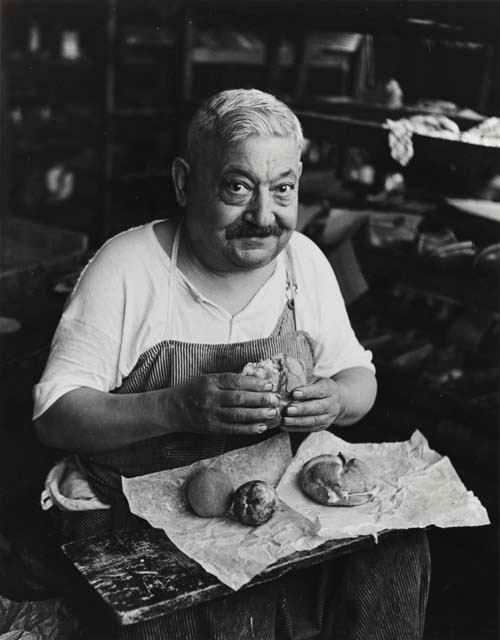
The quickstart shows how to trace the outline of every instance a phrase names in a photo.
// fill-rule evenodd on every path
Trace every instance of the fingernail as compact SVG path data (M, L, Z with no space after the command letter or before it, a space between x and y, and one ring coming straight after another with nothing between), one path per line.
M265 384L264 390L268 391L272 391L273 387L273 386L272 382L269 382Z
M266 431L267 430L267 426L264 424L260 425L258 425L257 429L256 427L256 432L258 433L262 433Z
M268 417L272 418L276 416L276 409L269 409L267 413Z
M287 408L287 414L290 415L295 415L299 412L298 411L296 407L292 405Z
M293 392L293 397L298 399L303 397L303 392L299 390Z

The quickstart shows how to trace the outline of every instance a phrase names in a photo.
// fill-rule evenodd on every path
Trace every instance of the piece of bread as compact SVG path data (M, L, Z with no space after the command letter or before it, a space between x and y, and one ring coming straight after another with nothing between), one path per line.
M273 486L265 481L257 480L251 480L238 487L234 494L232 508L234 514L240 522L247 525L258 526L263 524L272 518L278 507L278 498L275 490Z
M303 492L314 501L327 506L355 506L363 504L373 499L376 488L376 482L368 467L361 460L354 458L347 461L340 452L337 456L328 454L317 456L305 463L299 474L299 484Z
M280 381L280 377L281 367L279 361L275 358L258 361L260 362L250 362L246 364L241 373L247 376L254 376L272 382L273 387L273 391L278 392Z
M269 359L262 360L258 362L250 362L246 364L241 373L244 375L254 376L271 381L273 385L273 391L280 395L280 414L282 414L284 409L292 400L292 393L295 388L305 385L307 383L305 366L301 361L284 353L281 353ZM267 426L278 426L281 422L281 415L273 420L272 424Z

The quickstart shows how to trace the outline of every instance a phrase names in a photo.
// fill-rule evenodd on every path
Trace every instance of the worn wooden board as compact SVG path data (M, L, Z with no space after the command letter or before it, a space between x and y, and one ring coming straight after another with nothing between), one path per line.
M230 589L175 547L162 531L153 529L147 530L137 530L127 529L70 543L63 546L64 553L111 610L119 625L128 625L147 620L233 593ZM273 580L290 571L301 569L374 544L374 538L367 536L351 540L331 541L311 551L296 553L275 563L243 588L250 588L255 585Z

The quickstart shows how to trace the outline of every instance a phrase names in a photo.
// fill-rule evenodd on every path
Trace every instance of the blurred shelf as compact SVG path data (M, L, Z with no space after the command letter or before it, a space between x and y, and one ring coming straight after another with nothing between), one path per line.
M461 130L465 130L485 120L489 116L479 114L461 115L459 111L455 113L444 113L416 106L406 105L399 108L392 108L383 104L371 103L360 100L356 100L345 96L319 96L312 99L296 101L288 104L296 109L318 111L330 115L338 115L351 117L365 121L378 122L383 122L387 119L399 119L421 114L426 115L440 115L445 116L457 123Z
M455 17L449 10L444 9L445 2L440 10L448 14L433 20L415 15L423 9L418 6L414 8L410 6L407 10L412 13L404 18L400 18L403 37L409 35L413 37L434 38L443 41L447 39L464 42L474 42L483 43L487 41L494 43L498 42L498 22L499 16L497 5L489 2L493 20L488 21L486 12L475 19L465 19L453 21L449 19ZM484 2L482 8L478 12L484 12Z
M489 42L498 45L499 11L482 4L476 12L435 6L443 3L356 3L345 0L338 2L291 0L188 0L177 3L129 0L50 0L23 2L5 0L4 44L5 122L10 145L4 146L19 164L41 165L48 160L63 160L91 145L101 163L106 186L111 192L114 184L132 183L131 192L147 192L158 185L153 180L169 180L169 170L125 170L120 176L120 167L162 166L160 160L181 146L188 117L201 97L239 82L281 95L307 95L306 82L300 92L295 77L304 65L314 73L307 79L323 93L328 93L327 79L332 77L332 94L348 56L357 56L363 34L383 35L411 50L414 44L458 42L460 47L479 49ZM384 120L407 117L424 111L409 106L396 110L355 100L322 96L291 104L301 118L307 135L376 151L376 161L392 163ZM495 148L414 135L415 157L404 176L409 187L424 158L434 168L435 160L449 167L493 168L498 171L500 152ZM36 108L64 111L67 102L84 105L66 124L50 126L37 122ZM102 200L102 234L104 240L118 187L111 196L104 190ZM62 29L78 31L78 48L63 49ZM481 118L447 115L463 130L480 122ZM82 54L74 60L60 57L66 51ZM311 36L314 46L308 47L303 35ZM39 27L39 37L34 39L32 25ZM132 136L136 147L124 147ZM9 191L5 171L4 191ZM149 145L159 148L152 155Z
M210 64L231 65L238 64L260 66L266 64L265 54L264 50L258 51L249 51L234 49L220 49L204 47L196 47L191 54L191 61L195 64ZM330 55L310 60L307 65L311 68L337 68L342 67L345 63L341 56ZM280 56L279 66L282 68L291 68L293 65L293 58L291 54Z
M58 58L53 57L48 54L33 55L25 54L7 54L7 64L11 67L11 71L16 71L17 66L21 71L32 70L40 73L41 67L47 70L53 69L58 70L62 69L85 70L89 70L98 66L94 60L86 57L79 57L74 59Z
M406 405L409 411L417 415L423 412L445 419L465 421L471 424L480 425L480 433L483 438L489 437L494 442L498 435L498 409L479 408L473 401L465 399L452 392L442 389L430 387L416 378L414 374L404 372L396 368L376 362L377 374L384 388L391 390L387 393L395 400ZM412 390L409 396L408 389Z
M295 34L300 29L329 30L343 32L354 32L390 35L396 34L403 40L409 37L418 38L435 38L441 40L448 38L459 41L498 42L498 28L500 24L500 9L497 2L478 2L478 8L473 14L465 8L461 11L460 3L453 3L453 11L448 2L368 2L362 3L349 1L329 2L322 0L310 0L305 7L303 0L255 0L251 3L246 0L227 0L215 2L211 0L198 0L185 4L195 8L199 17L213 17L215 3L219 22L223 22L225 18L239 18L243 25L261 25L263 20L268 28L278 28L281 32Z
M57 140L42 142L32 142L20 144L12 143L13 148L12 151L16 156L21 156L26 155L31 156L31 154L49 155L57 153L72 153L79 150L82 150L94 145L94 142L88 138L83 138L78 140Z
M110 115L114 117L121 117L125 118L130 117L168 117L174 115L177 107L173 106L161 108L159 107L117 107Z
M135 181L147 180L166 179L171 177L171 172L166 170L150 170L146 171L128 172L116 176L111 180L121 183Z
M334 142L364 147L386 156L390 160L390 153L388 139L389 129L379 122L342 115L331 115L308 110L294 109L303 126L306 137L328 139ZM500 147L495 147L461 141L413 134L414 158L430 158L433 162L448 163L456 168L469 169L472 165L477 171L477 167L497 169L500 165ZM405 166L399 169L404 172Z
M378 150L389 150L387 139L388 131L378 122L365 120L343 115L334 115L326 114L315 111L296 108L295 112L303 126L306 137L315 138L329 139L335 142L363 146Z
M383 283L395 283L448 300L452 300L466 307L487 309L493 312L500 313L500 279L490 278L476 272L472 268L464 270L444 271L434 268L411 255L399 256L386 251L374 249L370 250L365 247L359 251L359 257L362 269L373 286Z
M117 59L117 65L121 66L136 67L159 67L161 68L164 63L164 59L156 57L144 56L132 56L128 55ZM171 54L174 54L173 50Z
M120 41L121 46L128 49L138 49L155 50L174 49L176 45L176 35L173 29L164 27L149 25L138 26L138 25L121 26Z
M196 47L191 54L191 61L197 64L239 64L260 65L264 64L265 57L263 51L248 51L232 49L217 49L205 47Z

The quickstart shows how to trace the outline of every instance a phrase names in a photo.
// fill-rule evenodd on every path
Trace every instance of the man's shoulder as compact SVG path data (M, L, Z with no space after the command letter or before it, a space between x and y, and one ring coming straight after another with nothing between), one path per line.
M322 264L324 264L326 260L323 252L314 241L307 236L300 232L296 231L292 235L290 241L290 248L292 252L293 258L301 262L308 263L312 261Z
M153 254L155 256L154 247L154 233L153 228L154 222L150 222L142 225L130 228L111 237L98 249L92 260L93 263L116 266L120 265L126 271L128 266L132 267L140 262L148 262Z
M140 264L149 264L154 251L152 252L150 234L153 234L151 222L143 225L131 228L121 232L111 237L100 247L89 261L82 273L84 281L94 281L102 278L116 283L128 278L132 273L135 277Z
M149 230L153 223L147 223L142 225L136 226L120 232L106 240L99 251L114 252L119 252L134 246L141 246L147 241Z

